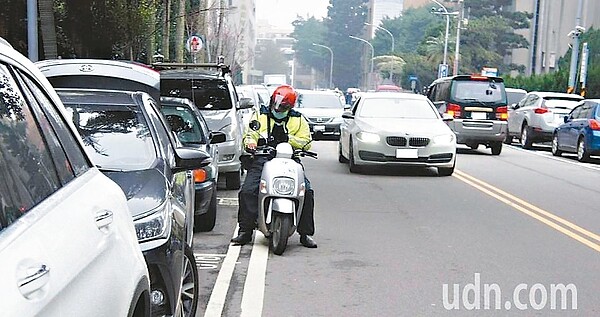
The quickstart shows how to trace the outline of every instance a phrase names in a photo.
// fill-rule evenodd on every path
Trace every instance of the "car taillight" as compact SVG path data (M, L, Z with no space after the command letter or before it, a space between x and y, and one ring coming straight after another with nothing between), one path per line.
M196 183L200 183L205 181L207 178L207 174L205 170L203 169L195 169L197 170L193 170L194 180Z
M508 119L508 110L507 106L503 106L501 107L497 107L496 110L496 118L500 120L505 121Z
M546 108L536 108L535 110L534 108L534 113L539 114L543 114L548 112L550 111Z
M454 117L455 118L459 118L461 115L461 106L457 104L449 103L448 102L446 109L446 113Z
M600 122L598 120L594 119L589 119L589 126L591 129L596 131L600 130Z

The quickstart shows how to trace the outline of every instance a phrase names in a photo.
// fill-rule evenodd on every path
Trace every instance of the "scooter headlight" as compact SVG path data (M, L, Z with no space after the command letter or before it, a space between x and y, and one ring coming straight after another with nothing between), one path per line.
M293 179L285 177L278 177L274 179L273 184L273 188L275 192L279 195L289 195L293 193L295 189L295 183Z

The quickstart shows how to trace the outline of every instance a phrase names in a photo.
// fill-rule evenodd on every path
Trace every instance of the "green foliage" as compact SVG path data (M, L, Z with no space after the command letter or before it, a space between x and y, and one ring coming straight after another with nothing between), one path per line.
M291 24L294 26L294 31L291 35L291 37L297 40L293 47L297 59L303 64L315 68L319 69L323 68L324 60L326 60L329 68L330 53L327 49L320 47L314 46L313 43L319 44L323 45L325 37L326 37L327 29L323 21L318 20L313 17L307 19L299 18Z
M263 45L257 45L257 50L255 58L255 69L262 70L264 74L287 74L288 70L287 60L275 42L270 41L266 41Z
M350 35L361 37L365 30L364 24L367 20L368 9L367 6L368 0L330 0L328 10L328 15L324 21L327 28L327 46L331 47L334 53L333 81L335 86L344 89L351 87L358 87L360 82L362 70L361 58L365 44L361 44L356 40L349 38Z
M404 53L415 52L419 45L426 36L429 29L435 27L439 27L444 28L445 24L444 20L435 15L430 13L428 6L418 8L410 8L404 11L402 15L394 19L384 18L380 26L388 30L394 35L395 43L395 52L400 53ZM375 55L383 55L390 53L391 43L391 38L385 31L377 30L372 44L375 50Z
M428 61L426 56L421 55L413 53L402 54L402 57L405 62L398 80L401 87L410 91L410 83L408 79L411 75L418 77L417 90L420 90L424 86L428 85L436 78L437 72L437 62L435 63Z

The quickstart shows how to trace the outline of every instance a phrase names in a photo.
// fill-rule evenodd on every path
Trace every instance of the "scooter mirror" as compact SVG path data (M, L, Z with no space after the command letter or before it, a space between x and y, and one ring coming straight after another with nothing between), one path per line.
M250 121L249 125L250 129L254 131L258 131L259 130L261 125L260 126L260 122L256 120L251 120L253 121Z
M261 137L261 138L258 139L258 144L256 145L260 146L263 146L267 144L267 140L266 139Z

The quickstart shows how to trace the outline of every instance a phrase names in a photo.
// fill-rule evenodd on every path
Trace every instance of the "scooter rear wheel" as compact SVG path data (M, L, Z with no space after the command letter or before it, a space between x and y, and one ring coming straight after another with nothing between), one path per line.
M278 255L282 255L285 250L287 246L288 239L292 225L292 219L291 215L282 214L278 213L273 213L273 222L271 226L272 232L270 242L271 248L274 254Z

